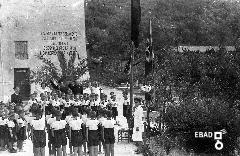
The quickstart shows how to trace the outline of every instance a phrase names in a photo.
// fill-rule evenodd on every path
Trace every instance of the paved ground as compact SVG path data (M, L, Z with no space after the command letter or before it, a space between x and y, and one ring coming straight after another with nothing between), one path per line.
M115 143L115 156L143 156L140 154L138 155L134 154L134 150L136 150L136 148L133 144L125 142L117 142L119 143ZM24 150L27 152L10 153L6 151L4 152L0 152L0 155L3 156L33 156L32 149L32 144L30 140L27 140L25 145L24 146ZM48 150L46 147L46 156L48 156ZM99 154L99 156L104 156L104 154ZM66 152L69 153L69 150Z

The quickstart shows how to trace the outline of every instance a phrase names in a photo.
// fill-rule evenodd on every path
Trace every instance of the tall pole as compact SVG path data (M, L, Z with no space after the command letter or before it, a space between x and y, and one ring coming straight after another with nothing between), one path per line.
M130 114L132 118L133 103L133 95L134 89L133 91L134 87L133 76L134 75L133 70L133 65L134 57L135 47L133 42L132 41L131 48L131 55L130 70Z
M2 45L2 41L0 37L0 49L1 64L1 74L2 72L1 77L2 81L1 82L1 89L2 87L1 95L2 93L1 97L2 95L2 99L4 102L4 75L3 62L3 58L2 49L1 51L2 46L1 45ZM0 25L0 36L2 36L2 28Z

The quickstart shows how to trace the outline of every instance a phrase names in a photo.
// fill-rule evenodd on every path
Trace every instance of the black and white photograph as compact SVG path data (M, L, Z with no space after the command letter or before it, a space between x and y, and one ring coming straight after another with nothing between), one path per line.
M240 0L0 0L0 156L240 156Z

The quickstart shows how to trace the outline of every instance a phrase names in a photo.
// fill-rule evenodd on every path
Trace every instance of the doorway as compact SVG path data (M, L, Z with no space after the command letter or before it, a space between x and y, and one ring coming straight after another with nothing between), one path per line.
M30 69L28 68L14 68L14 87L19 86L20 88L20 94L25 102L26 99L27 100L29 100L31 88L30 85Z

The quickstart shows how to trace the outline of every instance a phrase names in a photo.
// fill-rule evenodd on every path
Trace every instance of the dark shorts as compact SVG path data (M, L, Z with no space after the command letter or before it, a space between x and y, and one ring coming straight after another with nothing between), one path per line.
M113 117L119 116L118 115L117 107L112 107L112 113Z
M73 147L77 147L82 146L83 142L84 142L83 137L83 131L81 130L72 130L71 133L71 142Z
M97 130L89 130L88 133L88 145L91 146L98 146L100 140L99 131Z
M19 140L23 141L27 139L26 132L26 127L24 127L26 126L22 127L18 130L17 135L18 140Z
M66 115L70 114L70 111L71 107L64 107L64 111L66 114Z
M98 109L97 108L99 107L95 106L91 106L92 111L98 112L97 111Z
M7 134L9 133L7 133L8 129L6 125L0 125L0 139L5 139L9 136Z
M128 117L129 115L129 110L130 106L128 105L123 105L123 115L124 117Z
M45 105L45 113L46 115L50 115L52 110L51 106L47 105L46 107Z
M54 142L54 137L53 137L51 129L48 129L48 140L50 144L53 144Z
M56 148L60 148L62 146L66 146L67 145L66 130L64 129L60 129L62 130L54 130L54 145Z
M73 107L77 108L78 112L82 114L83 114L83 107L81 106L75 106Z
M44 148L46 145L46 134L44 130L34 130L33 133L33 144L35 148Z
M103 143L108 144L114 144L115 142L114 129L112 128L104 128L104 138L105 142Z

